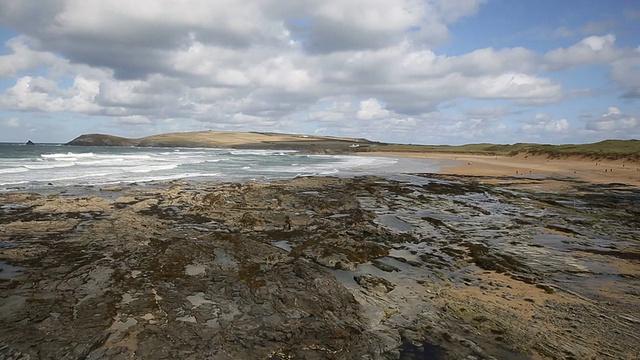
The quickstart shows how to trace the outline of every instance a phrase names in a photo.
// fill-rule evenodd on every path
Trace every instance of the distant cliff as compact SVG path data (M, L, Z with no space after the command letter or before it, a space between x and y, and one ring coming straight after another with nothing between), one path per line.
M137 146L138 142L137 139L130 139L116 136L101 134L86 134L78 137L67 143L66 145L89 146Z
M322 136L314 136L291 134L248 132L228 132L203 131L199 132L170 133L132 139L102 134L88 134L79 136L65 145L96 146L125 146L148 147L189 147L218 148L302 150L317 153L336 153L353 152L362 148L380 144L365 139Z

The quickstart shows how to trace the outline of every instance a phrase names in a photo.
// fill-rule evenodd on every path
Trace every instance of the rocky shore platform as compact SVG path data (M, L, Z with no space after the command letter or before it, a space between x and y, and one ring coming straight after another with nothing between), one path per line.
M547 179L491 178L425 174L395 180L376 177L345 178L313 177L263 183L201 184L178 181L152 187L137 185L97 189L91 193L0 193L0 359L552 359L636 359L640 357L640 191L636 187L555 180L564 190L556 192Z

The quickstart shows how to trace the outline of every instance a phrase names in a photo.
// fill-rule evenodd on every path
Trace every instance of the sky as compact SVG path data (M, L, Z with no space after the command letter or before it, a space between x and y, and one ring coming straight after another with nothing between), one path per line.
M422 144L508 143L586 143L609 139L640 139L640 1L622 0L219 0L1 0L0 5L0 142L66 142L83 133L104 133L132 138L173 131L261 131L355 137L387 142Z

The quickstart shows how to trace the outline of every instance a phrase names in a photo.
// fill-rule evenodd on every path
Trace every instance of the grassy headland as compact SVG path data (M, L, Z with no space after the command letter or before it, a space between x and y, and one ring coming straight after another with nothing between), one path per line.
M591 159L626 159L640 162L640 140L609 140L588 144L569 144L559 145L520 143L507 145L483 143L456 146L444 145L421 145L382 143L360 138L354 138L256 132L230 132L202 131L200 132L168 133L133 139L101 134L82 135L66 144L68 145L123 146L154 147L207 147L226 148L299 150L320 153L350 153L373 152L416 153L444 153L513 156L524 153L534 155L547 156L551 158L580 157Z
M101 134L92 134L82 135L71 141L67 145L102 146L168 147L192 147L215 148L258 149L299 150L312 152L331 153L339 153L352 152L349 150L361 146L370 146L378 144L365 139L324 136L315 136L258 132L230 132L202 131L199 132L168 133L133 139Z

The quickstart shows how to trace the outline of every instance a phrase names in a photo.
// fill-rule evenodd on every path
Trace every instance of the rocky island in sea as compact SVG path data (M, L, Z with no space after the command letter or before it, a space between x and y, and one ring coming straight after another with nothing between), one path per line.
M632 359L640 353L637 331L640 321L640 191L634 182L634 152L628 157L602 157L609 170L615 166L616 182L600 169L593 170L594 182L577 177L533 174L472 175L408 172L404 175L308 176L268 181L196 182L181 179L153 184L132 183L51 191L10 190L0 193L0 358L25 359L54 358L111 359L133 358L152 359L555 359ZM353 144L395 150L400 146L331 139L311 151L353 151ZM528 153L532 170L550 160L550 169L557 157ZM303 136L274 145L274 134L264 146L290 146L302 151ZM226 137L227 147L246 146L228 140L246 133ZM588 155L581 166L597 166ZM244 139L260 149L255 136ZM536 163L535 156L546 156L545 162ZM117 143L137 147L143 143Z

